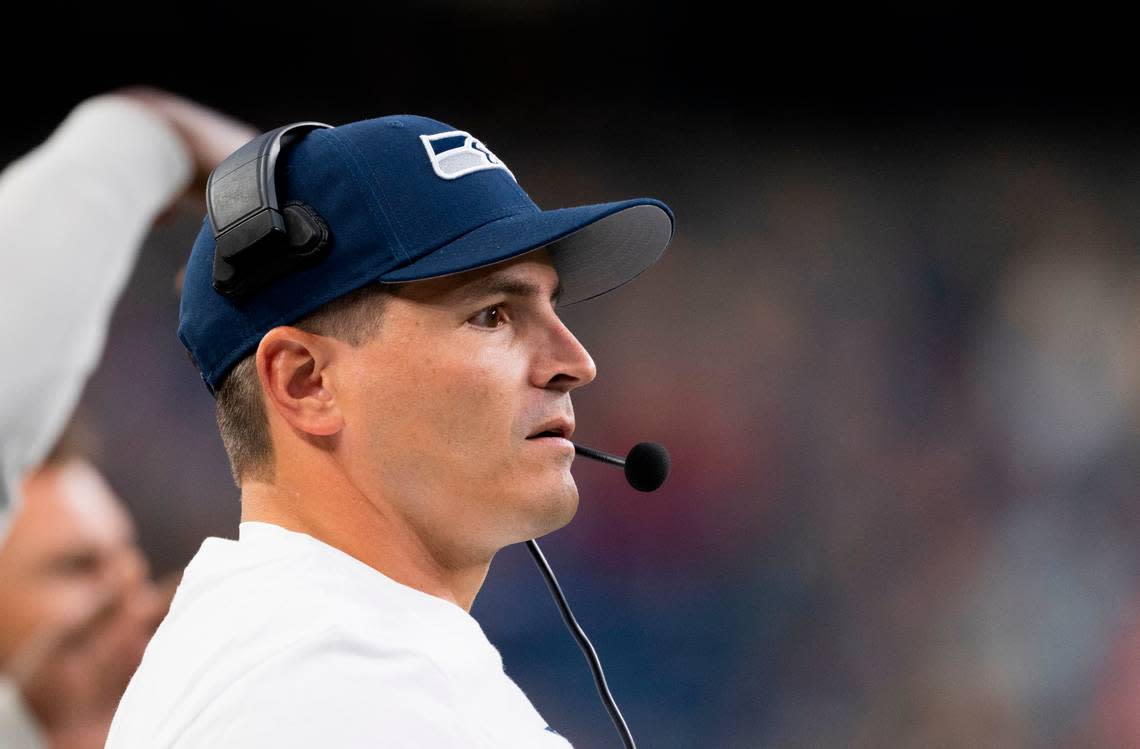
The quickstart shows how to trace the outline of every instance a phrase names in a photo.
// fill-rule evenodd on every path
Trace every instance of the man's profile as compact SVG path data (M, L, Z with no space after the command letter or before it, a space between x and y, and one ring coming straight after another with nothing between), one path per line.
M116 715L108 746L212 746L567 747L503 670L501 657L468 613L498 549L551 532L571 521L579 498L569 469L574 456L572 392L595 378L595 362L558 317L556 305L594 297L630 280L660 256L672 234L672 213L651 198L542 212L498 157L468 133L427 118L400 115L331 128L307 125L288 145L276 130L243 148L214 173L209 217L194 247L183 286L180 336L217 401L219 426L243 500L239 541L208 539L187 569L169 615L154 639Z

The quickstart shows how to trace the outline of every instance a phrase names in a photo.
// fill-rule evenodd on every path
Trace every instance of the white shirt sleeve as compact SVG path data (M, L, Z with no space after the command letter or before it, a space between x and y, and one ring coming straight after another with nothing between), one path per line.
M173 129L143 106L122 96L102 95L79 104L46 142L0 172L0 365L0 540L3 535L22 475L42 459L62 431L101 353L111 312L129 276L139 248L157 214L185 188L192 174L191 154Z
M24 704L21 695L12 682L0 676L0 745L6 749L46 749L47 743L31 715Z

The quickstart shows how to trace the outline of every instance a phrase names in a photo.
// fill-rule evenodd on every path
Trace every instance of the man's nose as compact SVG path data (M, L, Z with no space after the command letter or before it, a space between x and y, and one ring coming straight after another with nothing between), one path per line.
M107 570L110 584L122 591L129 591L137 587L149 577L149 564L144 554L136 546L130 545L118 548L111 554Z
M552 313L550 323L546 327L546 339L534 368L534 383L537 387L558 389L567 392L587 384L595 378L597 373L595 363L586 349L558 317Z

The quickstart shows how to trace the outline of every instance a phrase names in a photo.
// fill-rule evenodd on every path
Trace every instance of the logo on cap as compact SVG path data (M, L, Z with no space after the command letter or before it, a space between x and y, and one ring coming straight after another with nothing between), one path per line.
M514 174L480 141L464 131L450 131L433 135L421 135L420 138L424 145L434 171L440 178L452 180L477 171L488 169L500 169L507 172L514 180Z

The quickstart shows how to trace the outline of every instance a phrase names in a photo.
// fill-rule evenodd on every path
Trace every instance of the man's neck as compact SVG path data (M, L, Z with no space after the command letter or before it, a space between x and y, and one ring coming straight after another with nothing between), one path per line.
M292 531L305 533L346 553L399 583L448 601L469 612L489 570L490 559L459 565L447 562L439 550L430 547L425 540L394 513L386 513L353 488L331 482L320 492L307 488L287 487L279 484L247 481L242 484L242 522L251 521L270 523Z

